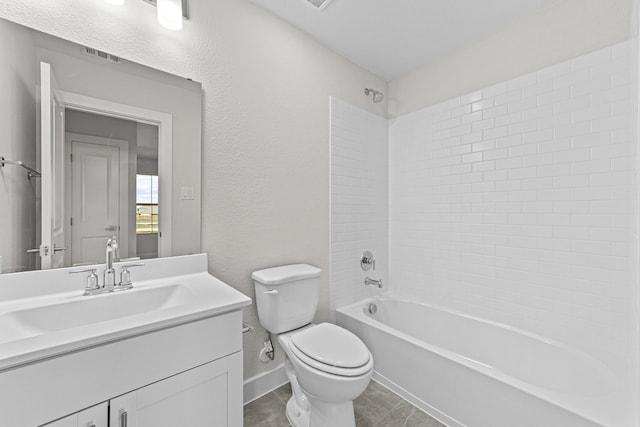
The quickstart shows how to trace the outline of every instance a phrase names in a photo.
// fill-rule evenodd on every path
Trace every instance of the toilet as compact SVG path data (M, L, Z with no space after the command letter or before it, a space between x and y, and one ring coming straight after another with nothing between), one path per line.
M370 381L373 370L373 358L369 350L359 338L345 329L330 323L311 324L317 309L318 300L320 269L306 264L293 264L256 271L251 275L254 281L258 314L261 325L272 334L279 334L278 340L285 353L285 368L293 393L286 406L287 419L295 427L355 427L353 400L363 393Z

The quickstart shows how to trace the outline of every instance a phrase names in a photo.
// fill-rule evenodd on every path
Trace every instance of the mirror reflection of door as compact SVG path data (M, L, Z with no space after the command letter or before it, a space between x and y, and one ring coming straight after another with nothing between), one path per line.
M158 228L141 228L138 200L140 191L137 176L141 174L158 176L158 130L157 126L105 115L67 109L66 118L66 147L70 154L67 159L68 179L66 187L69 195L67 208L69 229L68 240L71 244L67 265L103 263L105 255L105 241L112 236L118 237L121 259L134 257L149 258L158 256ZM157 211L158 202L156 197L154 218L157 225L158 218Z
M67 133L67 144L70 148L71 212L70 226L71 234L71 265L77 265L87 263L100 263L105 257L105 242L111 235L118 239L123 254L128 253L128 239L121 239L122 226L127 223L128 199L127 195L129 165L128 161L129 141L77 134Z

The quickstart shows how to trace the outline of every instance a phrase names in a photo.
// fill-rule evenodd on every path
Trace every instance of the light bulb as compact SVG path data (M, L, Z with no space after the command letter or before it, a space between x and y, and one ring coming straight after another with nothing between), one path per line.
M181 30L183 26L182 7L182 0L157 0L157 21L164 27L171 30Z
M120 6L124 4L124 0L103 0L106 2L112 5Z

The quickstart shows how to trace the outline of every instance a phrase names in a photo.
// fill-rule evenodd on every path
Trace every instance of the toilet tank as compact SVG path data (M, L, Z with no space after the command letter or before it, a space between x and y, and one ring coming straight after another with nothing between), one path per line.
M260 270L252 273L255 288L257 309L261 325L270 332L276 334L296 329L310 323L313 319L317 310L319 287L319 279L322 269L306 264L292 264Z

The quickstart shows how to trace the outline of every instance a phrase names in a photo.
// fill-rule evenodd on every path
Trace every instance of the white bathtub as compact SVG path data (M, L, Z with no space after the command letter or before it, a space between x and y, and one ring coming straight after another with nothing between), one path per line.
M596 359L573 349L514 328L424 304L388 299L371 299L337 310L337 322L360 337L372 352L375 362L375 378L449 426L490 427L522 427L627 426L622 414L620 394L616 389L613 372ZM370 315L366 307L374 303L378 313Z

